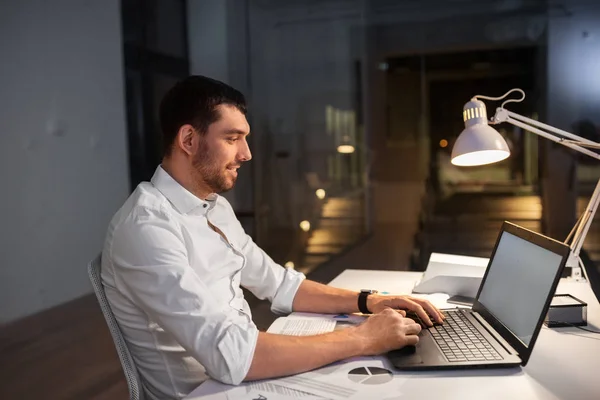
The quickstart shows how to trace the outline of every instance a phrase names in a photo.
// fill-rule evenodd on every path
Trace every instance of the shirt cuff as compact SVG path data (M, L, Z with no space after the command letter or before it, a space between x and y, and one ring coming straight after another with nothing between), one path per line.
M219 341L217 346L225 361L228 371L215 378L220 381L227 384L236 385L240 384L247 375L253 359L259 332L256 326L253 323L244 327L236 324L231 325L223 338Z
M303 280L305 280L305 275L290 268L287 268L283 279L273 299L271 306L271 311L277 314L288 314L292 312L292 307L294 298L299 287Z

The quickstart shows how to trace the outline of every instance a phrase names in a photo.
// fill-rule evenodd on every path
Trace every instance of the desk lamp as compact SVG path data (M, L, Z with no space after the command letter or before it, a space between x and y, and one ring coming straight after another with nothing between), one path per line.
M507 104L513 102L520 102L524 100L526 94L520 89L512 89L500 97L475 96L463 107L463 117L465 124L465 128L457 139L452 151L451 163L458 166L474 166L494 163L505 159L511 154L505 140L490 124L494 125L506 122L597 159L600 160L600 154L588 149L600 149L600 144L515 113L503 108ZM571 250L566 266L572 268L572 278L580 278L582 273L587 280L585 267L579 256L580 251L600 201L600 179L588 205L569 234L565 242ZM495 101L505 99L511 92L519 92L522 97L518 99L509 99L504 101L500 107L496 109L496 113L488 122L485 104L478 99L483 99Z

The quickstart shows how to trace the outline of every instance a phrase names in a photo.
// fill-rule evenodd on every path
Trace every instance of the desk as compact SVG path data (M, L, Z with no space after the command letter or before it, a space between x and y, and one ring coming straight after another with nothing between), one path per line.
M405 372L408 380L402 387L403 397L409 399L484 399L488 400L521 399L600 399L600 334L588 333L575 328L548 329L544 327L541 331L528 364L525 368L477 370ZM423 274L416 272L353 270L346 270L328 285L355 290L366 287L394 293L409 293ZM596 330L600 329L600 306L588 284L562 279L556 293L568 293L588 303L588 327ZM226 394L221 393L229 387L212 380L203 383L185 399L192 400L198 399L227 400Z

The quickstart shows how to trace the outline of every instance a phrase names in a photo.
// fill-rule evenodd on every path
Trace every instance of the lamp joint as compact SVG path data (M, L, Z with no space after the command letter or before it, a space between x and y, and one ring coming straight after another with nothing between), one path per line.
M497 124L508 121L509 117L508 112L506 109L502 108L496 108L496 113L492 118L490 122L494 124Z

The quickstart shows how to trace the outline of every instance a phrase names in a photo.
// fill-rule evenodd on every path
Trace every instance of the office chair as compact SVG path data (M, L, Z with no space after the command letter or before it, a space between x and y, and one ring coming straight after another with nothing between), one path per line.
M130 395L130 400L144 400L144 394L142 388L142 384L137 370L120 329L106 297L100 274L101 266L101 254L88 264L88 272L90 280L111 334L125 375Z

